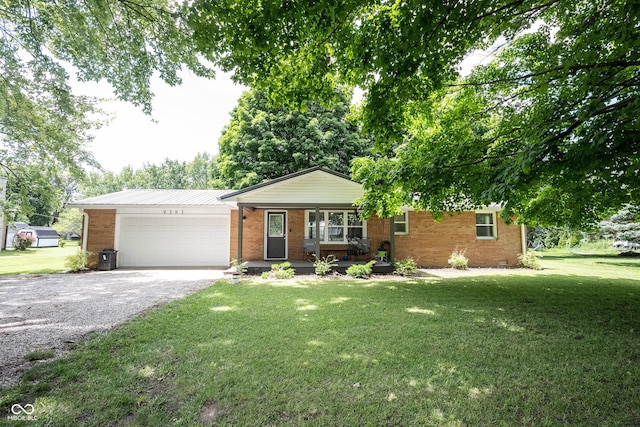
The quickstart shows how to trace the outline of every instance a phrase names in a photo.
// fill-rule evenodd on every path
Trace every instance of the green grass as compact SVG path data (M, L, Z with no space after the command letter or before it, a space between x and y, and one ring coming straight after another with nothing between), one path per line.
M79 241L65 241L64 247L42 248L30 248L26 251L4 250L0 252L0 275L38 273L38 274L63 272L67 270L64 264L67 257L75 253L79 247Z
M616 251L572 251L560 249L553 249L539 252L544 256L541 260L547 274L581 275L585 274L594 277L599 277L604 279L611 278L640 279L640 256L632 257L620 256Z
M640 425L640 289L639 260L620 262L615 258L560 258L551 254L543 259L544 272L452 279L427 278L404 280L245 281L240 286L221 280L208 289L145 314L108 333L95 334L64 359L42 364L28 372L22 385L0 392L0 411L7 413L13 403L35 404L38 425L402 425L475 426L613 425ZM566 275L558 267L564 262L572 266Z

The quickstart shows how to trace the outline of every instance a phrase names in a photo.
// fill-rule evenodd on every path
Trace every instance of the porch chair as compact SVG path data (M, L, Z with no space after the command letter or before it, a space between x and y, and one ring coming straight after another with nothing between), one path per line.
M304 246L303 248L305 261L310 256L317 256L316 251L316 246L315 239L304 239Z
M353 255L357 259L358 256L363 255L368 255L370 252L370 243L369 239L363 239L355 237L348 237L348 251L349 255Z

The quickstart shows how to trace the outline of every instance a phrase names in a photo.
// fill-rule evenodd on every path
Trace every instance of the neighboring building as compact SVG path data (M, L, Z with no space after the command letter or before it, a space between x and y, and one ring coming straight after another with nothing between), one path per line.
M451 215L436 223L430 213L405 210L403 214L390 219L374 217L362 222L353 204L363 193L362 186L345 175L316 167L238 191L222 190L131 190L79 201L71 204L84 210L83 247L94 253L109 247L118 250L118 266L227 266L233 257L249 261L274 260L302 261L309 258L309 244L322 256L333 254L340 258L353 257L351 246L354 237L366 242L370 254L358 253L358 260L375 257L380 247L392 259L413 258L420 267L446 267L453 250L465 251L470 266L516 267L518 254L526 251L526 233L523 226L505 223L499 216L498 206Z
M31 247L37 248L54 247L58 247L60 237L57 232L53 228L41 226L28 226L28 227L19 229L18 233L33 237L35 240Z
M18 231L22 229L29 228L28 224L23 222L19 222L9 222L5 228L5 248L14 248L14 238Z

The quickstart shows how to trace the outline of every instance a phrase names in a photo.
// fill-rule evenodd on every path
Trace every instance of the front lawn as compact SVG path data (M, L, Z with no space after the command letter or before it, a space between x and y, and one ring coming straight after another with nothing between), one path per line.
M67 257L76 253L79 247L79 241L64 241L64 247L34 248L30 248L25 251L16 251L12 249L0 251L0 275L37 273L41 274L48 273L59 273L67 270L64 264Z
M640 425L640 279L625 277L638 263L596 275L597 267L584 266L582 274L564 275L551 269L538 273L444 279L428 277L416 279L262 281L257 279L234 286L226 279L203 291L137 318L109 333L95 334L64 359L41 365L27 374L24 384L1 392L0 408L6 415L13 404L33 404L39 425L412 425L478 426L609 425Z

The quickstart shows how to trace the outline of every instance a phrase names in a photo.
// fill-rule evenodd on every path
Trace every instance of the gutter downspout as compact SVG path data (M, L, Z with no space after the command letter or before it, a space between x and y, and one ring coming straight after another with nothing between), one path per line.
M526 226L523 224L521 224L521 243L522 255L525 255L527 252L527 235Z
M89 217L88 213L83 210L85 209L81 209L81 212L83 216L83 220L82 241L82 249L83 253L86 253L87 249L88 229L89 221Z
M243 226L244 208L244 204L238 202L238 214L237 219L238 223L237 248L237 260L242 263L243 249Z

